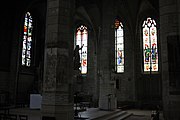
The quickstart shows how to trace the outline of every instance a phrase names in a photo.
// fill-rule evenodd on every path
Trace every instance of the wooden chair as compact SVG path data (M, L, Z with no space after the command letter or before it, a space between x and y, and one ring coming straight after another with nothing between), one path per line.
M42 120L56 120L55 117L43 116L42 115Z
M6 114L2 113L0 113L0 120L5 120L6 118Z
M28 120L28 116L26 115L19 115L19 120Z
M8 106L2 106L4 107L0 107L0 111L3 111L4 114L9 114L10 107Z
M17 115L15 114L8 114L6 118L6 120L17 120Z

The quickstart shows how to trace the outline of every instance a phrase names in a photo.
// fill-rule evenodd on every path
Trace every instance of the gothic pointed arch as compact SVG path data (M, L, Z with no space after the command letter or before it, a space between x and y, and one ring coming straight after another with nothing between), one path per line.
M115 69L116 73L123 73L124 71L124 30L122 22L117 18L115 20Z
M77 49L78 49L79 58L77 62L75 63L76 65L80 63L80 66L78 67L81 72L81 74L86 74L87 72L87 58L88 54L87 56L88 42L88 29L85 25L81 24L82 25L77 26L75 34L74 48Z
M142 27L143 48L143 71L146 72L157 72L159 70L158 67L158 45L157 32L156 21L153 19L149 17L145 20L144 21Z
M23 32L23 36L22 40L23 38L22 42L23 40L22 45L22 58L21 62L22 60L21 64L24 66L30 67L31 66L32 56L32 49L33 33L33 18L30 12L26 12L25 14L24 23Z

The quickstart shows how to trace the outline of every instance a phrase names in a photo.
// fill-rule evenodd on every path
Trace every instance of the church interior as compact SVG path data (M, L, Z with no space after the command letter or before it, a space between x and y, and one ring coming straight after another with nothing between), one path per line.
M31 107L40 100L40 111L42 120L73 120L78 114L77 106L81 108L83 106L108 111L113 111L117 109L130 109L134 108L144 110L153 110L157 109L162 112L164 120L180 120L180 63L180 41L179 37L180 33L180 0L96 0L14 0L12 1L4 1L0 8L1 12L0 50L0 113L6 108L10 109L18 108ZM47 118L52 117L53 119Z

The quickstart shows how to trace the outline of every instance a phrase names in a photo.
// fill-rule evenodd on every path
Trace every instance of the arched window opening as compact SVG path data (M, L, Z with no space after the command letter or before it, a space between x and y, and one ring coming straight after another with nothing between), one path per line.
M143 30L143 58L144 72L157 72L158 70L158 53L157 36L157 31L156 24L155 20L154 20L149 17L150 18L146 18L148 19L144 21L142 26Z
M31 60L32 62L31 58L32 54L31 56L32 41L32 36L33 24L33 20L31 15L30 12L27 12L25 15L24 23L23 34L23 38L22 53L22 65L25 66L30 67L31 65Z
M124 71L124 35L123 24L118 20L120 19L115 19L115 71L118 73L123 73Z
M86 26L82 25L81 26L77 28L76 33L75 47L77 45L79 45L79 49L80 47L79 51L80 59L80 63L81 65L79 69L80 69L81 73L82 74L86 74L87 72L87 54L88 38L88 31Z

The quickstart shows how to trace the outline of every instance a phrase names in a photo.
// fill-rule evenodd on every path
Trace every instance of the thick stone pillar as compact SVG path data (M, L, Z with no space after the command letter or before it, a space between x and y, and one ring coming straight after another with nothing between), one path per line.
M179 64L180 60L180 53L179 48L180 38L179 40L180 35L179 30L180 32L180 9L179 11L180 1L178 0L159 0L160 14L160 33L161 49L162 69L162 77L163 97L163 107L164 115L166 120L179 120L180 118L180 113L179 115L180 107L180 84L179 80L180 76L179 77L180 72L180 68Z
M44 77L43 91L42 100L42 117L45 116L55 117L56 119L57 120L73 120L74 113L73 110L73 98L72 77L73 69L72 65L73 59L72 60L73 50L73 37L72 30L73 32L72 25L72 13L74 8L74 4L73 0L47 0L47 10L46 31L45 54L45 62Z
M100 51L99 56L100 54L99 68L100 68L98 72L100 80L99 101L99 107L100 109L109 110L113 110L117 108L116 101L117 103L115 92L115 82L111 80L111 75L112 69L111 62L113 59L112 55L113 55L112 51L114 40L114 30L112 27L113 24L114 26L113 20L114 22L114 13L112 13L113 9L112 5L106 4L106 2L103 2L103 19L101 33L100 47Z

